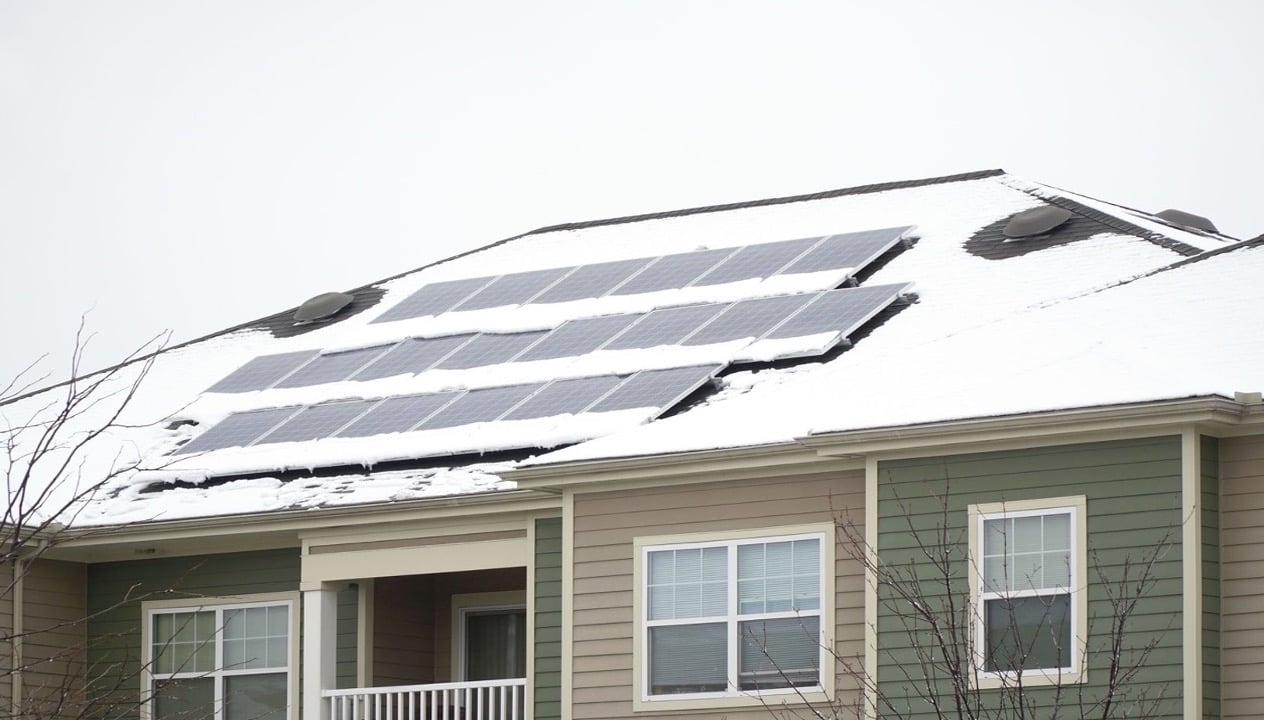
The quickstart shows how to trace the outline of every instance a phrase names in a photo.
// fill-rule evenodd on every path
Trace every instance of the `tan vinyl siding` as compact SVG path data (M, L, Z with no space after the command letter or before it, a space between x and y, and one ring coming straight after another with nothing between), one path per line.
M0 717L10 714L12 702L11 683L13 648L12 640L13 628L12 597L13 563L0 564L0 586L9 590L5 592L0 592L0 637L6 638L0 645L0 692Z
M1264 704L1264 435L1221 440L1219 453L1220 467L1220 510L1221 676L1221 718L1256 718Z
M755 537L763 528L829 522L844 512L858 523L863 519L863 471L782 479L760 479L581 494L574 501L573 676L573 718L633 718L633 538L699 532L750 530ZM854 658L863 654L863 571L840 545L836 561L836 651L842 656ZM716 719L769 718L769 708L737 709L705 711L638 712L636 717L688 717ZM857 696L854 685L840 673L838 684L842 701L851 705Z

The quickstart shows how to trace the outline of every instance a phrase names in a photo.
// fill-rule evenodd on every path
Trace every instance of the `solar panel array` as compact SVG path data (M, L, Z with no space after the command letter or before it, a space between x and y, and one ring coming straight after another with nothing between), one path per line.
M335 401L304 407L275 408L234 414L177 450L180 455L229 448L321 439L331 437L351 438L390 433L432 431L492 422L639 409L646 409L646 413L633 419L636 423L657 416L712 379L724 366L717 364L647 371L622 376L610 375L555 380L537 383L395 397L378 400ZM451 444L451 452L473 451L475 447L461 447L459 438Z
M550 303L628 295L719 284L782 275L835 271L817 284L817 290L834 287L896 245L914 228L906 226L626 260L427 284L372 321L378 323L445 313L515 305Z

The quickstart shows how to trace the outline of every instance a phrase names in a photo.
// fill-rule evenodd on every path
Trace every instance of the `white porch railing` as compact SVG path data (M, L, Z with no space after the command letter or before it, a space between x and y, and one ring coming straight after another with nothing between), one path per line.
M333 690L326 690L323 694L330 702L330 720L522 720L525 716L525 679L499 680Z

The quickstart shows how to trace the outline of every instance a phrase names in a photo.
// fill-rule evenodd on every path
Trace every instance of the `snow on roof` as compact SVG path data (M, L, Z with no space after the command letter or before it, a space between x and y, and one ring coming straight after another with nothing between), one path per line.
M1223 247L1226 239L1177 229L1099 201L1070 199L1097 212L1130 217L1074 241L995 260L972 253L964 246L979 230L1064 193L1002 175L981 174L967 179L837 193L799 200L538 231L381 283L386 295L376 307L302 335L280 339L258 329L234 332L161 355L123 420L140 428L126 435L151 470L117 479L76 518L80 523L105 523L393 501L510 489L497 474L516 463L463 460L443 469L372 471L293 479L295 469L363 465L442 454L441 439L412 433L276 444L188 459L166 454L194 433L235 411L288 404L503 384L550 377L622 372L662 361L663 352L599 353L573 360L498 366L231 395L201 392L254 356L302 350L362 347L406 338L459 332L528 330L555 326L565 319L616 312L643 311L665 304L724 300L805 290L811 277L756 281L669 293L468 312L379 323L371 321L425 284L445 280L916 224L919 242L879 267L863 284L914 283L919 299L836 356L787 368L752 370L737 367L721 378L719 392L681 413L634 427L612 423L603 437L576 443L569 417L537 420L535 457L518 463L538 464L759 445L830 431L1260 388L1248 361L1259 333L1233 332L1236 323L1256 318L1249 293L1264 252L1240 250L1147 276L1197 250ZM479 427L485 452L506 449L505 428ZM710 362L715 348L678 349L692 362Z

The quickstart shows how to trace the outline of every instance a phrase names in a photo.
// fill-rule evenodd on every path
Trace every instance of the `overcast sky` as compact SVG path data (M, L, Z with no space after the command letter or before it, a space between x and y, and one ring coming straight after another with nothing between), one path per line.
M546 224L1000 167L1024 177L1141 209L1180 208L1208 216L1230 235L1245 238L1263 234L1264 64L1258 49L1264 2L830 2L485 2L0 0L0 296L5 312L0 344L0 378L46 352L61 363L82 312L97 335L89 363L102 364L166 328L183 340L281 310L323 291L350 288Z

